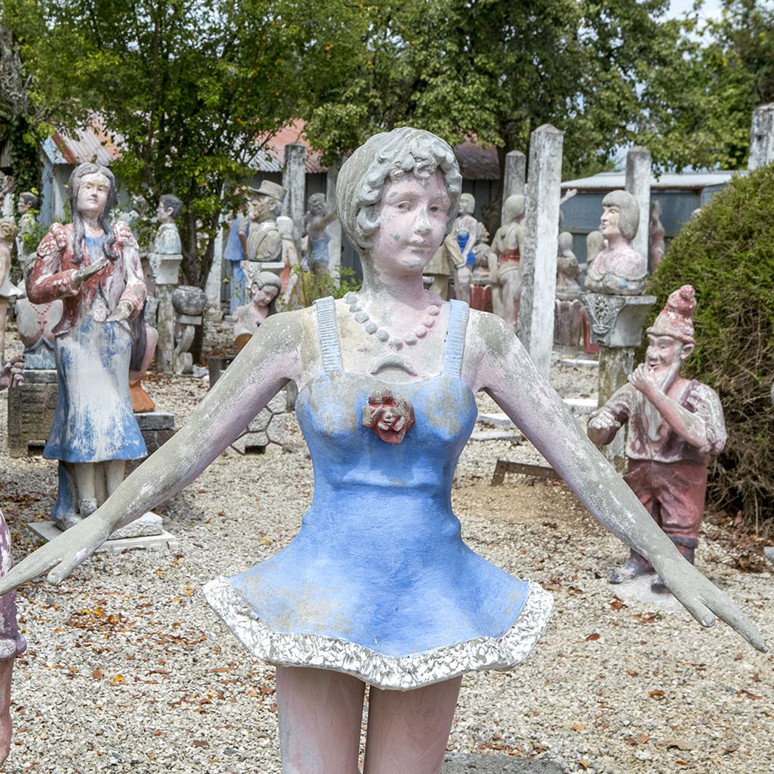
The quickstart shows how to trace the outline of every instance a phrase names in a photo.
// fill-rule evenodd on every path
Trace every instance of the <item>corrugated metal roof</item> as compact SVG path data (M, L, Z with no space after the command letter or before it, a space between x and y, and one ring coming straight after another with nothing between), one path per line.
M114 160L120 156L120 151L100 128L89 128L84 130L78 130L75 137L70 136L59 132L55 132L52 139L68 165L90 162L107 166Z
M677 174L663 174L658 177L652 176L651 181L651 188L656 190L675 189L684 189L699 190L712 186L727 184L733 176L746 173L741 171L693 172ZM564 182L561 185L562 189L594 190L613 190L625 187L625 173L607 172L592 176Z

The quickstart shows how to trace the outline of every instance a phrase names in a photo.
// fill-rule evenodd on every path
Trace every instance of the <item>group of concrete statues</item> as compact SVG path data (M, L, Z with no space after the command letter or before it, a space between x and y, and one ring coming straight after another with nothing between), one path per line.
M0 594L44 572L56 584L90 556L112 532L162 502L198 476L290 380L300 387L295 411L315 465L315 496L296 537L275 556L231 577L220 577L204 587L207 600L253 655L275 665L283 772L356 772L365 688L371 686L365 759L366 774L439 774L464 672L515 668L538 641L551 613L551 596L535 583L514 578L465 547L450 504L453 470L476 421L475 393L484 389L536 446L600 523L624 540L705 627L722 617L759 650L764 645L753 624L685 558L687 544L671 540L580 428L505 322L459 301L444 302L423 286L423 271L444 240L459 204L462 180L453 150L427 131L403 128L372 137L345 162L338 177L337 200L343 228L362 260L363 288L340 302L326 297L308 308L263 318L251 341L177 434L108 495L96 511L26 558L0 580ZM77 168L72 186L74 225L53 227L41 246L29 281L32 294L41 301L61 294L67 307L57 337L57 357L69 402L49 441L57 457L75 465L107 463L138 453L127 428L107 451L98 436L83 433L82 418L103 419L90 394L97 379L113 385L114 373L103 365L102 352L128 358L127 320L137 313L144 297L134 239L105 217L114 186L106 170ZM684 441L694 448L697 465L723 441L711 425L713 409L691 410L712 402L707 390L679 380L675 366L691 353L690 292L683 288L653 328L648 370L634 374L631 389L592 421L602 433L628 416L642 424L648 439L642 466L669 465ZM68 388L93 360L90 388L75 396ZM83 516L94 508L86 475L78 475ZM470 231L461 252L472 249ZM646 456L655 443L661 457Z

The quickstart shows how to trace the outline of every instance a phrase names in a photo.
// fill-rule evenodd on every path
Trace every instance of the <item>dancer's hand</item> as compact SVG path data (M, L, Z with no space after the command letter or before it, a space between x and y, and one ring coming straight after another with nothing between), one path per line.
M118 305L115 311L108 319L108 321L118 322L128 320L133 311L133 307L131 303L127 301L121 301Z
M10 570L4 577L0 578L0 595L7 593L18 586L43 574L48 572L47 581L53 584L58 584L71 573L73 569L90 557L109 536L113 529L102 515L98 512L67 530L35 551Z
M98 261L92 264L86 266L82 266L75 271L74 277L77 283L81 283L89 278L93 275L103 270L109 264L109 260L105 256Z
M24 377L23 373L24 365L24 355L17 355L5 364L0 372L0 390L12 387L21 386L24 382Z
M762 637L755 626L742 612L733 601L722 592L691 564L680 556L668 558L654 566L659 576L678 600L699 623L706 627L714 626L717 617L724 621L735 630L756 649L762 652L768 651Z

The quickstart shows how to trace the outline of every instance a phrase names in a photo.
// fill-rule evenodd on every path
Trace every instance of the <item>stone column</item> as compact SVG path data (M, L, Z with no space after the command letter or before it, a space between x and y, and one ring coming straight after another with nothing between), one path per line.
M639 225L637 233L631 243L632 248L641 255L648 256L649 249L650 189L652 169L652 159L651 154L646 148L639 146L634 146L627 152L625 190L635 198L639 207Z
M303 236L304 225L306 172L305 168L306 148L300 141L285 146L285 162L282 185L287 191L282 208L282 214L291 218L294 223L294 236L299 242Z
M329 266L331 276L338 285L340 278L340 269L342 242L342 230L340 221L337 219L327 226L327 232L330 236L329 249L330 262ZM326 199L329 206L336 206L336 186L340 166L337 164L328 169L326 180Z
M220 319L221 309L221 298L223 251L223 224L219 222L217 231L214 240L214 248L212 265L205 286L205 290L210 319Z
M505 167L503 171L503 183L501 217L501 226L505 221L505 202L507 198L513 195L525 193L526 169L526 155L518 151L514 150L507 153L505 159Z
M522 285L519 318L519 336L539 370L548 377L553 342L555 297L558 245L558 232L563 139L563 132L546 123L531 133L530 142L529 173L528 183L530 194L527 200L525 223L526 234L524 250L521 257Z
M760 106L754 110L752 119L748 168L751 172L774 161L774 103Z

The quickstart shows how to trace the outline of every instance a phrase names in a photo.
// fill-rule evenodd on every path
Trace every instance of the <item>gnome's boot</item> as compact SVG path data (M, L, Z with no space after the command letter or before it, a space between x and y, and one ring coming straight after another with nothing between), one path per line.
M679 539L682 541L678 543L678 539L672 538L672 539L681 555L689 562L694 565L695 551L698 544L698 540L687 538ZM651 591L660 594L667 594L671 593L669 589L657 574L651 582Z
M649 561L632 549L629 557L621 567L611 570L608 575L610 583L617 584L632 580L644 574L653 572L653 568Z

